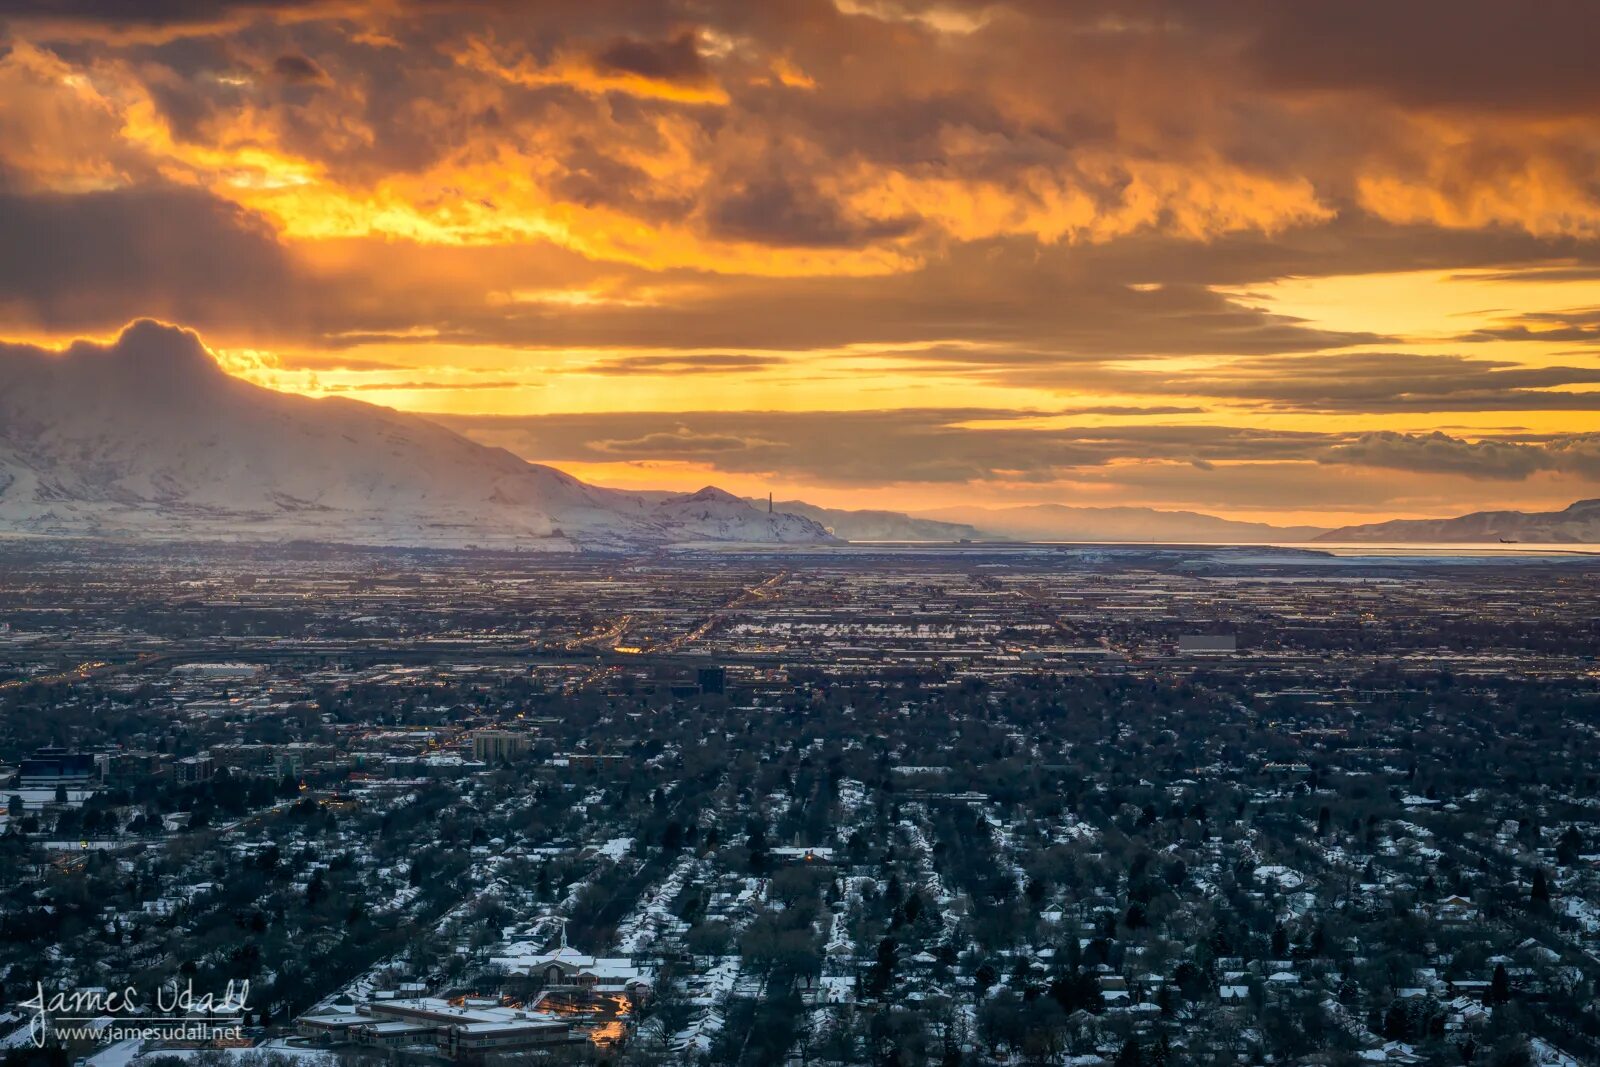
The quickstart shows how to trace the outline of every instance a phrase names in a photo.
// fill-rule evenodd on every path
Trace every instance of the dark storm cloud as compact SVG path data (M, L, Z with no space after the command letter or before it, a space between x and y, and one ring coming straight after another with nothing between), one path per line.
M268 227L236 206L191 189L152 187L77 194L28 194L0 191L0 304L8 316L40 327L97 330L120 325L144 314L202 327L240 325L290 327L295 317L293 268Z
M1102 359L1162 355L1300 352L1385 341L1379 334L1325 330L1233 300L1202 285L1185 282L1142 291L1125 284L1147 274L1131 264L1125 273L1084 249L1040 250L1022 239L974 243L914 273L875 278L723 279L682 300L573 310L562 307L499 307L486 302L473 264L504 258L491 251L429 250L426 257L437 266L411 283L380 265L386 256L407 254L405 244L374 243L373 271L341 280L303 278L260 218L194 191L132 191L16 199L0 226L28 227L51 260L70 256L72 269L34 269L16 240L0 249L0 270L17 270L29 302L50 311L49 324L63 328L101 329L145 312L175 317L177 304L231 295L244 305L272 293L274 309L241 316L236 325L248 329L264 320L276 326L278 336L343 347L412 340L407 332L425 328L441 342L584 347L618 346L800 350L866 343L922 346L899 357L909 364L1044 370ZM512 260L492 270L495 283L512 287L527 267ZM621 276L642 287L652 283L644 272L628 271ZM936 347L953 338L985 347ZM200 327L224 325L214 315L194 321ZM80 277L98 281L95 293L84 293ZM536 288L552 284L542 276L527 283Z
M1221 361L1205 369L1170 372L1157 369L1011 365L996 372L1005 381L1051 386L1097 387L1142 394L1181 394L1285 412L1338 414L1355 413L1503 410L1600 411L1600 391L1562 391L1558 387L1600 384L1600 369L1565 366L1529 367L1508 361L1401 352L1333 352L1302 355L1270 355Z
M1600 410L1600 392L1556 392L1554 387L1600 384L1600 369L1569 367L1527 367L1508 362L1448 355L1428 355L1397 352L1325 353L1306 357L1270 357L1234 361L1216 370L1191 375L1175 385L1185 391L1262 403L1267 406L1295 411L1350 412L1478 410Z
M1600 34L1600 7L1585 0L1551 0L1530 4L1485 0L1411 0L1398 4L1381 0L1342 0L1337 4L1256 2L1232 5L1254 31L1244 59L1261 77L1282 88L1331 90L1363 87L1406 104L1428 107L1511 109L1569 112L1600 104L1600 71L1594 62L1593 43Z
M539 324L553 342L652 345L667 337L686 347L817 348L856 343L892 344L959 340L1001 347L992 350L956 347L919 349L905 357L912 362L1030 364L1153 355L1295 352L1385 341L1379 333L1320 329L1240 302L1198 285L1171 285L1150 291L1132 288L1118 280L1087 276L1075 263L1073 250L1038 251L1017 240L963 246L919 272L861 279L731 280L708 289L701 298L661 307L607 308L603 315ZM512 329L532 330L527 321Z
M702 354L687 353L677 354L622 356L586 365L583 370L589 373L612 375L647 374L661 375L721 373L732 371L757 370L784 365L787 361L779 358L746 354Z
M1571 473L1590 478L1600 475L1600 434L1576 434L1553 437L1541 443L1527 443L1514 440L1461 440L1439 432L1412 435L1389 432L1362 433L1356 440L1330 448L1322 461L1329 463L1362 465L1420 473L1461 475L1482 480L1521 480L1541 471Z
M311 84L329 81L325 71L313 60L302 54L291 53L280 55L272 62L272 73L286 81L299 84Z
M941 254L938 238L1038 233L1046 243L1279 233L1311 221L1335 226L1356 210L1365 167L1385 168L1445 195L1461 211L1476 201L1477 179L1439 186L1425 167L1429 151L1396 117L1343 102L1309 103L1279 81L1295 73L1353 97L1449 67L1465 89L1503 99L1508 61L1519 71L1514 88L1540 84L1529 51L1569 57L1594 17L1569 3L1509 18L1506 5L1422 3L1397 15L1386 5L1302 5L1243 0L1201 6L1178 3L863 4L850 16L826 0L780 4L596 2L518 6L397 3L365 17L349 5L318 21L299 5L238 5L227 12L259 18L231 36L197 30L195 41L225 42L314 78L299 62L310 54L353 91L328 115L290 110L280 134L297 149L364 181L386 166L433 166L472 143L475 124L511 146L539 133L538 157L550 161L549 189L580 204L615 206L704 228L703 236L800 249L853 249L912 241L923 254ZM1584 137L1552 142L1536 144L1501 138L1459 156L1456 168L1490 183L1568 175L1576 194L1594 171ZM554 60L576 54L598 71L669 85L720 85L731 95L726 115L629 97L571 92ZM696 188L653 197L632 158L654 146L664 113L697 124L703 139L690 149L705 171ZM907 191L872 190L885 204L868 215L837 181L865 162L910 181ZM531 85L458 61L471 45L489 42L535 64ZM177 127L193 133L200 103L145 71ZM207 4L154 4L152 22L204 21ZM807 89L780 88L772 70L778 59L806 69ZM1406 53L1408 61L1364 63L1374 48L1345 48L1355 39ZM1437 56L1493 48L1501 60L1479 66ZM82 22L115 17L114 5L69 5ZM939 18L965 9L973 32L938 32ZM976 224L961 205L995 199ZM1544 72L1556 89L1581 75ZM42 20L57 8L41 3L24 11ZM1547 149L1549 167L1530 169L1530 160ZM192 65L171 58L175 72L193 77ZM1559 232L1568 212L1540 223ZM1434 48L1423 47L1417 36L1437 30Z
M1506 341L1540 341L1589 345L1600 344L1600 308L1583 308L1557 312L1532 312L1519 315L1515 323L1500 327L1483 328L1462 336L1461 340L1479 342Z
M434 416L446 424L527 455L555 462L613 461L619 458L699 459L729 473L757 474L777 471L830 484L873 484L887 482L957 483L994 480L1050 481L1073 469L1097 467L1135 456L1177 460L1314 459L1323 440L1319 435L1219 427L1032 428L1025 421L1030 415L978 409L910 409L885 411L831 412L641 413L520 418ZM1001 423L979 429L959 425L972 419ZM703 447L707 439L718 441L716 449Z
M1429 473L1460 474L1478 478L1520 480L1538 471L1552 468L1552 456L1547 450L1527 445L1488 440L1468 442L1438 432L1422 435L1412 435L1390 432L1375 432L1362 435L1353 442L1332 446L1323 459L1330 463L1344 463Z
M4 14L17 18L41 18L49 20L78 20L113 27L124 26L209 25L223 15L283 12L306 12L334 6L326 0L140 0L133 2L118 0L12 0L4 7Z
M1600 478L1600 433L1587 433L1553 437L1542 445L1553 457L1558 469L1571 470L1591 479Z
M1511 281L1523 282L1532 281L1555 282L1600 282L1600 266L1588 265L1560 265L1556 266L1533 267L1517 270L1477 272L1458 276L1455 280L1468 280L1480 282Z
M664 193L639 166L617 158L589 139L580 137L573 140L563 171L554 178L553 188L563 199L589 207L602 206L617 207L653 221L662 221L681 216L694 208L691 200Z
M1108 243L1071 250L1082 276L1131 282L1212 285L1233 288L1282 277L1314 277L1426 270L1468 270L1474 268L1512 268L1475 270L1455 280L1556 282L1600 278L1600 244L1571 236L1535 235L1505 228L1455 229L1388 222L1358 209L1348 208L1324 224L1295 227L1273 233L1241 232L1218 235L1206 241L1176 241L1157 233L1136 234ZM1560 265L1539 265L1558 260Z
M871 219L853 217L833 199L793 176L775 170L744 181L736 180L710 205L707 214L711 234L720 237L782 246L805 247L858 247L910 234L918 225L913 218Z
M873 278L707 279L668 274L665 281L690 285L694 292L673 300L628 299L637 287L646 298L654 280L643 272L625 272L615 294L622 302L577 309L556 305L521 304L510 308L489 305L469 283L454 291L447 270L431 271L401 298L377 306L367 298L329 309L328 317L355 317L328 344L383 343L383 332L424 325L436 328L439 341L536 346L802 350L860 344L914 346L898 358L909 366L1065 367L1101 359L1167 355L1301 352L1391 340L1373 332L1326 330L1231 299L1204 286L1185 284L1144 291L1082 265L1074 249L1038 250L1020 239L961 247L920 271ZM499 285L514 285L513 266L493 275ZM464 254L432 251L432 260Z
M1417 106L1572 111L1600 98L1600 77L1592 62L1592 42L1600 32L1600 9L1585 0L1558 0L1529 4L1490 0L1341 0L1335 3L1285 3L1278 0L1223 0L1202 4L1178 0L1016 0L1000 6L982 0L931 0L903 4L902 10L1018 11L1044 34L1069 28L1108 47L1123 39L1149 43L1163 38L1188 41L1191 48L1220 47L1241 69L1277 89L1348 91L1354 89Z
M609 439L595 442L593 446L597 452L621 458L651 458L665 455L680 458L696 457L719 453L742 451L763 442L758 439L711 433L699 433L681 426L670 432L659 431L628 439Z
M1193 406L1161 405L1093 405L1075 407L1064 410L1061 414L1074 415L1139 416L1153 416L1203 413L1206 409Z
M687 30L666 41L649 41L632 38L619 38L598 51L594 58L596 67L602 71L634 74L648 79L691 85L703 85L711 83L711 73L697 47L695 33Z

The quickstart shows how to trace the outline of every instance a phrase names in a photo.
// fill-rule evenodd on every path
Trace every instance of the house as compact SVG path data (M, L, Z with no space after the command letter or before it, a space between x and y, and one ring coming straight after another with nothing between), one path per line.
M651 987L651 980L628 958L598 958L568 946L563 925L559 944L554 950L540 951L530 942L518 942L507 945L503 954L492 957L491 962L509 975L532 979L536 988L549 989L563 988L624 993L633 999L640 999Z
M1117 1007L1132 1004L1132 996L1127 982L1123 977L1112 975L1103 975L1098 979L1103 1002L1108 1007Z
M826 1004L843 1004L853 1000L855 980L852 976L842 975L824 975L818 978L813 997L815 1003Z
M369 1002L358 1009L359 1022L352 1022L344 1015L302 1018L302 1033L325 1033L354 1043L382 1049L420 1048L461 1063L480 1063L490 1056L546 1050L555 1046L583 1041L561 1017L550 1013L501 1007L469 1007L438 998L397 998Z
M823 846L779 846L769 849L769 855L772 859L808 863L813 862L832 863L834 856L833 847Z
M1442 899L1434 904L1431 909L1432 917L1437 921L1447 923L1467 923L1476 921L1479 917L1479 911L1470 899L1457 895L1452 895Z
M101 776L101 766L94 755L82 753L70 753L61 748L45 747L37 750L32 757L20 760L17 773L17 787L23 789L81 789Z
M301 1037L327 1044L335 1044L349 1041L352 1028L370 1022L371 1016L355 1012L334 1012L324 1014L303 1016L297 1020L297 1030Z

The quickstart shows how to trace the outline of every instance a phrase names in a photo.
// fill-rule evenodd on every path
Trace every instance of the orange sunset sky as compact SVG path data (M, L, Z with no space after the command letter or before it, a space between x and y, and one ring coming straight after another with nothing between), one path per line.
M1256 519L1332 523L1502 507L1551 508L1600 491L1600 3L1425 0L1375 3L818 0L221 3L42 1L6 5L0 23L0 340L56 346L148 315L195 329L229 371L268 387L429 412L473 437L609 486L695 489L704 484L837 506L917 509L959 504L1139 504Z

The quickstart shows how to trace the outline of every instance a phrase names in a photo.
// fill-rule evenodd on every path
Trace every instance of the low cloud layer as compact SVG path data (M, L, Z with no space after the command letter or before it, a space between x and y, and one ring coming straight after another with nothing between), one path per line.
M1533 438L1517 435L1471 440L1440 433L1266 431L1214 425L1109 427L1038 425L1040 414L1018 412L1006 417L987 409L903 410L848 412L689 412L521 417L433 416L453 428L540 461L589 463L622 460L691 460L734 475L786 473L824 485L870 485L897 482L938 483L1060 481L1094 470L1132 463L1186 464L1201 473L1230 465L1300 463L1377 468L1423 474L1448 474L1487 482L1524 479L1539 472L1559 472L1600 483L1600 432Z

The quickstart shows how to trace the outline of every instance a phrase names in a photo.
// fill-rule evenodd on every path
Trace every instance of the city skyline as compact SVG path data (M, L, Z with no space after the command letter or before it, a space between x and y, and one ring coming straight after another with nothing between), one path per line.
M57 348L151 317L196 331L230 374L284 391L356 398L441 418L456 431L606 486L690 490L710 482L746 495L917 511L956 504L1137 505L1322 525L1509 507L1546 510L1600 494L1600 198L1591 177L1600 147L1599 78L1585 51L1600 12L1580 4L1271 5L798 1L778 4L542 4L537 10L407 3L180 5L23 5L0 28L0 342Z

